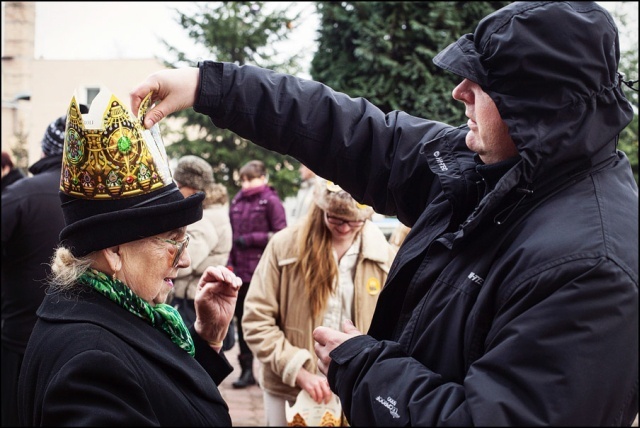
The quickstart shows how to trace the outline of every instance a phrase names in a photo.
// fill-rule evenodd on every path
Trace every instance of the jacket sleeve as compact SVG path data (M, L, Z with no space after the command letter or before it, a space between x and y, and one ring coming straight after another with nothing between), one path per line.
M573 260L533 276L498 299L501 306L488 331L483 355L470 362L463 379L448 379L406 353L402 345L392 341L379 341L366 334L347 340L332 352L328 378L331 388L339 395L346 415L353 426L558 426L617 425L627 423L624 409L630 408L631 395L624 397L620 393L620 385L628 384L629 373L620 371L616 367L637 367L637 352L611 353L611 349L638 349L637 282L633 285L623 271L610 262L601 263L585 275L584 260ZM562 276L561 286L542 296L538 284L558 283L560 271ZM604 277L611 286L604 295L600 284ZM423 343L424 347L438 347L439 343ZM601 391L595 396L584 391ZM620 319L634 320L622 325ZM609 419L613 413L618 420Z
M397 216L406 224L413 224L433 195L430 191L416 192L416 189L432 189L435 177L429 166L429 154L424 145L453 131L458 137L453 140L463 143L461 149L465 149L463 136L468 131L437 122L418 118L396 111L386 114L363 98L353 98L335 91L318 82L302 79L253 66L237 66L233 64L206 61L200 64L200 83L194 110L209 116L217 127L230 130L260 146L296 158L321 176L337 183L350 193L357 201L372 206L378 213Z
M226 358L226 356L222 350L219 353L214 351L197 333L192 325L190 328L190 332L193 339L196 352L195 357L199 364L204 368L215 383L218 387L222 382L233 370L233 368Z
M312 355L308 350L294 346L288 341L283 330L278 323L280 319L280 304L279 299L282 294L280 288L290 284L282 284L278 260L275 254L275 247L279 241L276 236L268 244L255 270L246 296L244 314L242 320L242 326L245 340L256 357L281 377L283 383L290 386L295 386L295 379L300 369L304 366L309 370L312 362Z
M287 226L286 217L286 213L283 202L277 197L274 197L269 205L269 223L271 226L271 232L274 233L283 229Z

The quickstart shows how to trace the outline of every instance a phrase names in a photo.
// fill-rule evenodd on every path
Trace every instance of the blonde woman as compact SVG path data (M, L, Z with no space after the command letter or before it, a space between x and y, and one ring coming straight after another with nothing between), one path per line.
M346 320L350 320L363 331L367 331L381 289L396 252L378 228L369 221L373 213L371 208L357 203L350 195L335 184L322 180L315 187L314 201L305 219L275 234L267 246L253 276L246 299L242 324L246 342L261 363L260 382L264 396L266 422L267 426L286 426L285 402L294 403L299 392L304 388L317 403L328 403L333 396L324 376L318 372L312 334L315 327L322 325L337 328Z

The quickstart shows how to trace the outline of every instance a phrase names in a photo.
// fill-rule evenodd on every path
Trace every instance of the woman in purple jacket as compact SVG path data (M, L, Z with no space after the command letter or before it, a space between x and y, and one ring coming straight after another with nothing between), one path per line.
M245 164L239 172L242 188L232 200L230 208L230 217L233 233L233 245L230 253L228 265L242 280L245 285L239 293L235 311L237 322L238 341L240 349L239 360L242 372L240 378L232 384L234 388L243 388L256 383L253 373L253 354L243 338L241 321L244 311L244 302L253 273L271 236L276 232L286 227L286 213L282 202L275 189L267 184L267 174L265 164L258 160L252 160Z

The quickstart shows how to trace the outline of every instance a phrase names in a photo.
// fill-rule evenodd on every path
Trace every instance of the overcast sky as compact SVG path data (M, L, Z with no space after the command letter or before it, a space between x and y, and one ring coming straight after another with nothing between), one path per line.
M183 14L195 9L193 2L92 2L36 2L36 24L35 57L41 59L91 59L168 57L159 39L164 39L170 44L190 53L193 58L206 58L207 52L195 46L182 27L174 21L177 15L174 9L179 7ZM310 62L315 49L315 40L318 23L312 2L266 2L269 6L274 7L291 4L303 13L301 21L294 28L291 39L285 46L306 53L306 63ZM620 3L624 3L637 31L632 35L637 41L638 2L599 2L609 9Z
M193 58L207 59L207 51L200 48L188 37L187 31L176 22L177 14L176 7L183 13L197 10L193 2L92 2L36 2L35 57L39 59L92 59L168 57L165 49L160 40L164 39L171 45L191 54ZM301 21L297 22L291 34L292 40L283 45L305 53L309 63L315 50L315 32L318 25L312 2L267 2L268 7L283 7L287 4L292 4L293 9L302 13Z

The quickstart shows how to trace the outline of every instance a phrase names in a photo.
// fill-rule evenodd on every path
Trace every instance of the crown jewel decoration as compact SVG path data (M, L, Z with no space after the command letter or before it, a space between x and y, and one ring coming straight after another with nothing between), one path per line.
M105 91L101 91L91 104L96 107L82 117L75 95L72 99L68 110L65 135L60 190L71 196L82 199L116 199L137 196L154 191L170 184L173 180L164 145L157 123L148 131L142 124L146 113L150 105L152 93L148 94L140 105L138 118L133 117L116 96L111 94L105 109L101 112L96 111L104 104Z

